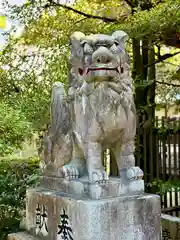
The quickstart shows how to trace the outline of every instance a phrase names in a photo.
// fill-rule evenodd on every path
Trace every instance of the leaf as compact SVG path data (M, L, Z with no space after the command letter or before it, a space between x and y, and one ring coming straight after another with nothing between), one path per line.
M5 16L1 15L0 18L0 29L5 29L6 27L6 23L7 25L6 21L7 21Z

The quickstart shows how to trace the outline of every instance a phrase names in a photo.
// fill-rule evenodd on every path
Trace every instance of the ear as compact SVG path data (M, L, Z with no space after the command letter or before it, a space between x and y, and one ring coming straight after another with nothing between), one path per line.
M70 60L73 64L74 59L76 61L80 61L81 57L82 59L83 53L83 49L80 43L82 38L86 36L81 32L74 32L70 37L70 43L71 55Z
M76 31L78 32L74 32L70 37L70 41L80 41L84 36L85 38L85 34L82 33L82 32Z
M74 32L70 37L70 45L72 49L75 48L76 49L80 48L80 45L81 39L84 39L82 38L86 36L81 32Z
M120 31L115 31L112 35L114 38L116 40L122 45L124 46L125 43L129 38L128 34L123 31L119 30Z

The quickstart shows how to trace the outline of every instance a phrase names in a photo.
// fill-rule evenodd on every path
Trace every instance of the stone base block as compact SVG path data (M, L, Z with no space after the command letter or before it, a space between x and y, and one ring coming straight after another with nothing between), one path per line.
M170 215L162 214L162 222L161 220L162 224L162 240L170 239L173 240L179 240L180 238L180 218L171 216Z
M115 178L111 177L107 183L103 183L99 184L95 183L94 184L90 183L87 177L83 177L76 180L69 181L65 179L49 176L42 176L41 178L41 182L40 186L45 189L49 189L79 196L87 197L93 199L98 199L110 197L115 197L127 195L131 195L136 194L136 195L145 193L144 192L144 182L143 180L139 180L129 181L119 178Z
M6 240L38 240L38 239L24 232L19 232L21 233L10 234L8 235L8 239Z
M160 223L161 213L159 196L146 194L142 194L129 196L123 196L102 198L97 200L84 196L80 196L59 192L40 189L31 189L27 191L27 197L26 230L39 239L48 240L117 240L160 240Z

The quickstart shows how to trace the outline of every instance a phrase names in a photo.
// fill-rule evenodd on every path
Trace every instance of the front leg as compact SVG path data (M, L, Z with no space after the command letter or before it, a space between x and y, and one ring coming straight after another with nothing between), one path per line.
M133 141L123 144L121 148L118 148L114 149L114 153L116 158L117 163L120 174L120 177L124 179L135 180L144 178L143 177L143 172L140 168L135 166L134 148L134 144Z
M63 173L63 175L66 179L71 180L79 178L86 174L86 167L85 163L84 154L82 150L82 146L81 145L78 141L75 133L73 131L72 136L72 156L71 161L67 164L66 164L60 169L60 173Z
M90 182L96 182L100 183L105 181L109 179L108 178L107 173L106 173L102 164L102 158L101 160L102 154L102 148L100 143L95 142L91 142L88 144L87 153L87 167L89 175L89 178Z

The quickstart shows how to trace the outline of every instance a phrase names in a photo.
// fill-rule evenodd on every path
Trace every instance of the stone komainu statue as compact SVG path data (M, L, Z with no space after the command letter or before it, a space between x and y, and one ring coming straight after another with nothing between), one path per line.
M88 174L90 182L107 180L106 173L102 164L102 151L108 148L113 151L120 173L120 177L133 180L143 178L143 172L139 167L135 167L134 148L134 139L136 131L136 113L133 96L132 81L131 82L128 56L125 50L125 43L128 38L127 34L122 31L116 31L111 36L99 34L86 36L80 32L76 32L71 36L70 77L68 93L66 93L63 84L58 82L53 85L51 109L51 122L45 146L43 157L44 171L53 175L67 178L71 180Z

